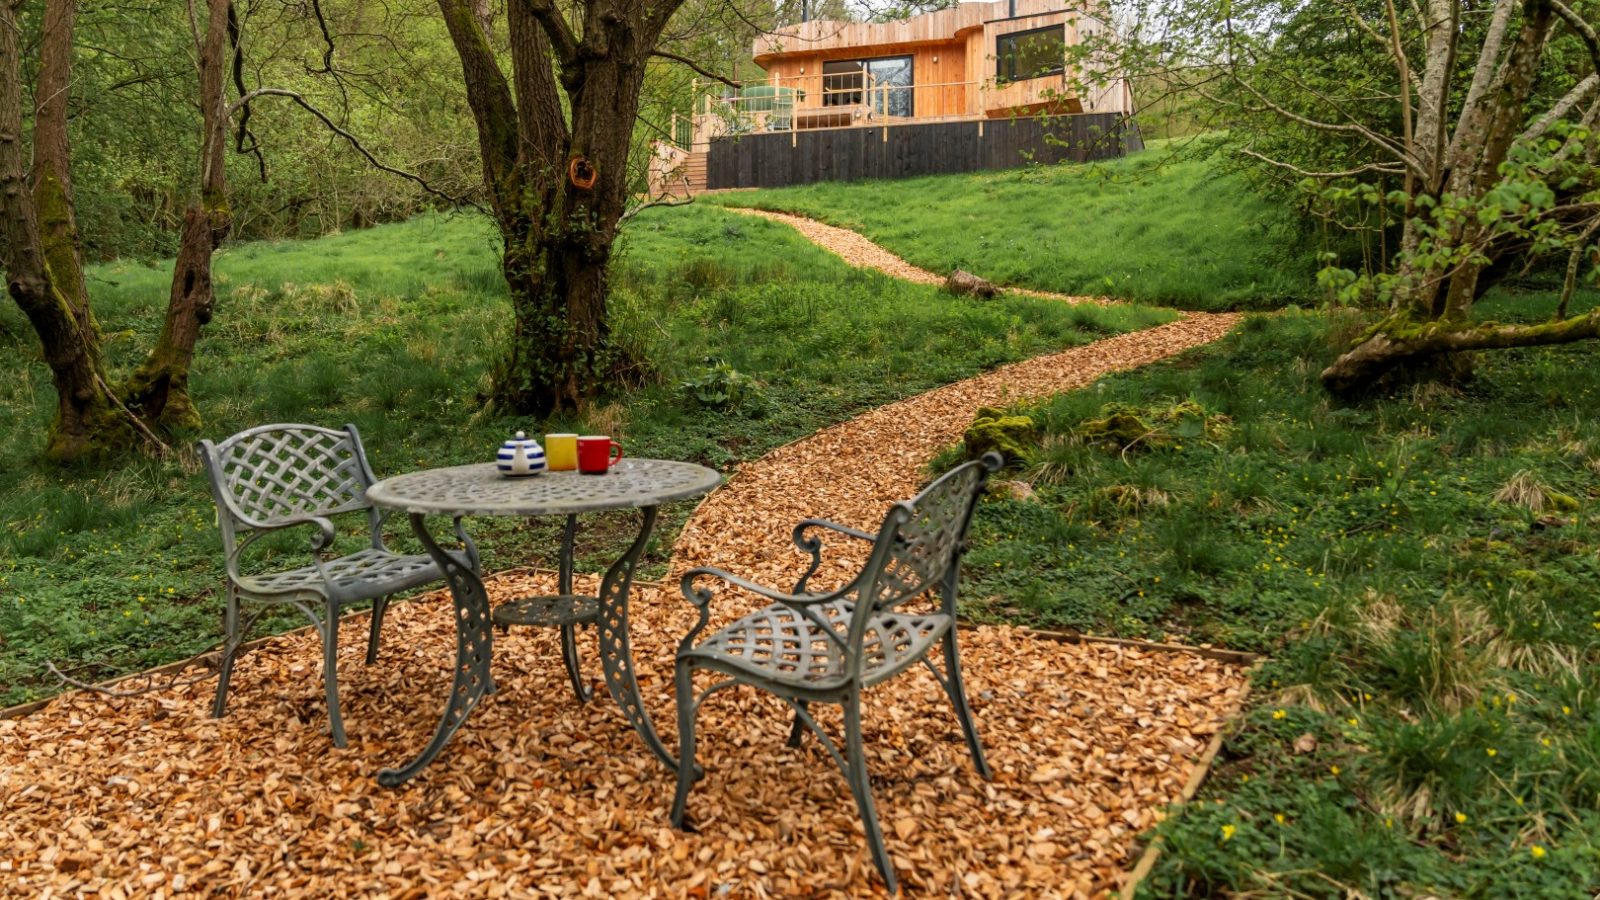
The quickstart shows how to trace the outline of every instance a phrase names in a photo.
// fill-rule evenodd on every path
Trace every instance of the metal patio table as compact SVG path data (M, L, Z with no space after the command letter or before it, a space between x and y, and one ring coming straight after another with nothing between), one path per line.
M429 745L402 768L380 770L377 781L384 786L398 786L414 776L436 757L483 696L494 691L491 669L494 624L559 625L563 630L563 657L580 700L588 696L578 671L572 629L579 623L596 622L604 680L613 698L647 747L671 770L678 763L663 745L640 698L629 638L628 603L635 571L663 503L702 496L722 482L719 472L696 464L656 459L623 459L602 476L556 471L526 477L505 477L490 463L418 471L383 480L366 489L366 497L374 505L407 513L416 536L443 571L453 599L458 644L453 681L441 720ZM482 579L443 549L426 528L425 516L471 517L490 516L536 517L566 515L560 559L559 595L512 600L492 612ZM632 508L644 511L640 531L625 553L604 574L597 597L575 595L572 588L573 544L578 514Z

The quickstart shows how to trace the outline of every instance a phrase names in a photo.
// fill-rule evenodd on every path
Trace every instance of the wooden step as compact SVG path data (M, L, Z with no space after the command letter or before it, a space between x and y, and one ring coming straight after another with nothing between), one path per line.
M689 193L697 193L705 190L707 183L707 155L703 152L691 153L685 161L683 170Z

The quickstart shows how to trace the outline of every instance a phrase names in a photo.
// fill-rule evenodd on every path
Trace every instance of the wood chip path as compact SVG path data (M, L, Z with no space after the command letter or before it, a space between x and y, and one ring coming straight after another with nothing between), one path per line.
M341 686L351 747L335 751L325 732L316 635L300 631L273 640L240 661L228 718L208 718L209 681L122 700L68 693L32 715L0 722L0 895L133 897L200 894L301 896L848 897L881 895L847 788L814 740L791 751L782 706L749 690L722 693L702 710L701 758L708 772L689 800L696 833L677 833L667 823L673 778L647 753L607 697L581 707L570 696L552 632L519 630L496 640L497 695L486 698L438 761L404 789L379 788L372 775L422 747L434 729L454 652L449 598L436 592L391 609L381 664L363 667L364 621L346 623L341 634ZM1094 897L1122 883L1136 836L1177 796L1207 738L1219 729L1244 684L1240 667L1203 657L1100 644L1060 644L1001 626L961 632L968 687L996 778L986 783L973 774L955 719L932 677L918 670L869 694L866 743L878 806L906 894L989 897ZM868 413L749 463L697 510L676 545L673 568L712 563L785 587L805 560L786 543L793 520L813 514L872 528L888 503L914 492L929 455L956 439L976 406L1082 386L1103 374L1151 362L1222 336L1235 317L1194 315L1179 322L1027 361ZM670 660L693 615L675 592L643 587L635 594L633 635L644 700L669 746L675 743ZM548 577L518 573L488 579L494 600L553 590ZM747 610L749 599L718 600L719 619ZM598 679L593 638L584 637L585 670ZM856 560L846 550L825 571L837 578Z
M901 279L921 284L942 285L946 277L913 265L857 232L824 223L808 217L777 211L745 207L726 206L727 211L763 218L791 226L812 242L838 255L851 265L862 268L872 268ZM1007 292L1076 304L1085 303L1102 305L1115 302L1106 297L1073 295L1005 286Z

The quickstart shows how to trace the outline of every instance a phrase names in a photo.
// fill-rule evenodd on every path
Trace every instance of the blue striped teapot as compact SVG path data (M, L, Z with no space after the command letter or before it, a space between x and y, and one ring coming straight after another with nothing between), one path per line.
M497 469L502 476L513 477L536 475L545 471L547 466L544 450L536 440L527 438L525 432L517 431L513 439L503 442L497 454Z

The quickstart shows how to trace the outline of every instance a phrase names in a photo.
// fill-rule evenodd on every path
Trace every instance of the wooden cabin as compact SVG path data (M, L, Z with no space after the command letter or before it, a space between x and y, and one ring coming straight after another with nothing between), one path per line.
M937 148L921 149L928 142L949 146L950 137L972 131L975 143L982 144L985 121L1044 118L1053 125L1016 130L1008 139L1021 145L1048 130L1129 136L1132 95L1125 81L1088 71L1071 50L1093 36L1109 34L1109 24L1093 12L1062 6L1062 0L999 0L972 2L902 20L878 23L812 20L759 36L751 55L767 76L732 88L718 84L697 95L694 111L673 121L673 140L658 143L651 164L652 187L661 191L736 186L719 183L714 171L747 169L744 186L770 186L762 180L795 183L847 173L867 142L860 135L805 139L811 156L851 156L811 163L782 160L781 143L769 136L789 134L791 150L801 151L802 135L823 130L874 128L902 150L878 152L898 157L875 166L864 164L856 177L910 175L962 169L911 160L938 155ZM739 144L760 145L760 158L778 163L781 173L764 175L739 156ZM972 123L968 129L936 129L920 135L903 129L961 122ZM989 164L974 163L973 168L999 168L1009 151L983 153ZM1020 145L1013 166L1037 155ZM1072 116L1091 116L1095 124L1063 122ZM1091 0L1087 8L1098 11L1100 0ZM1051 143L1040 137L1038 150Z

